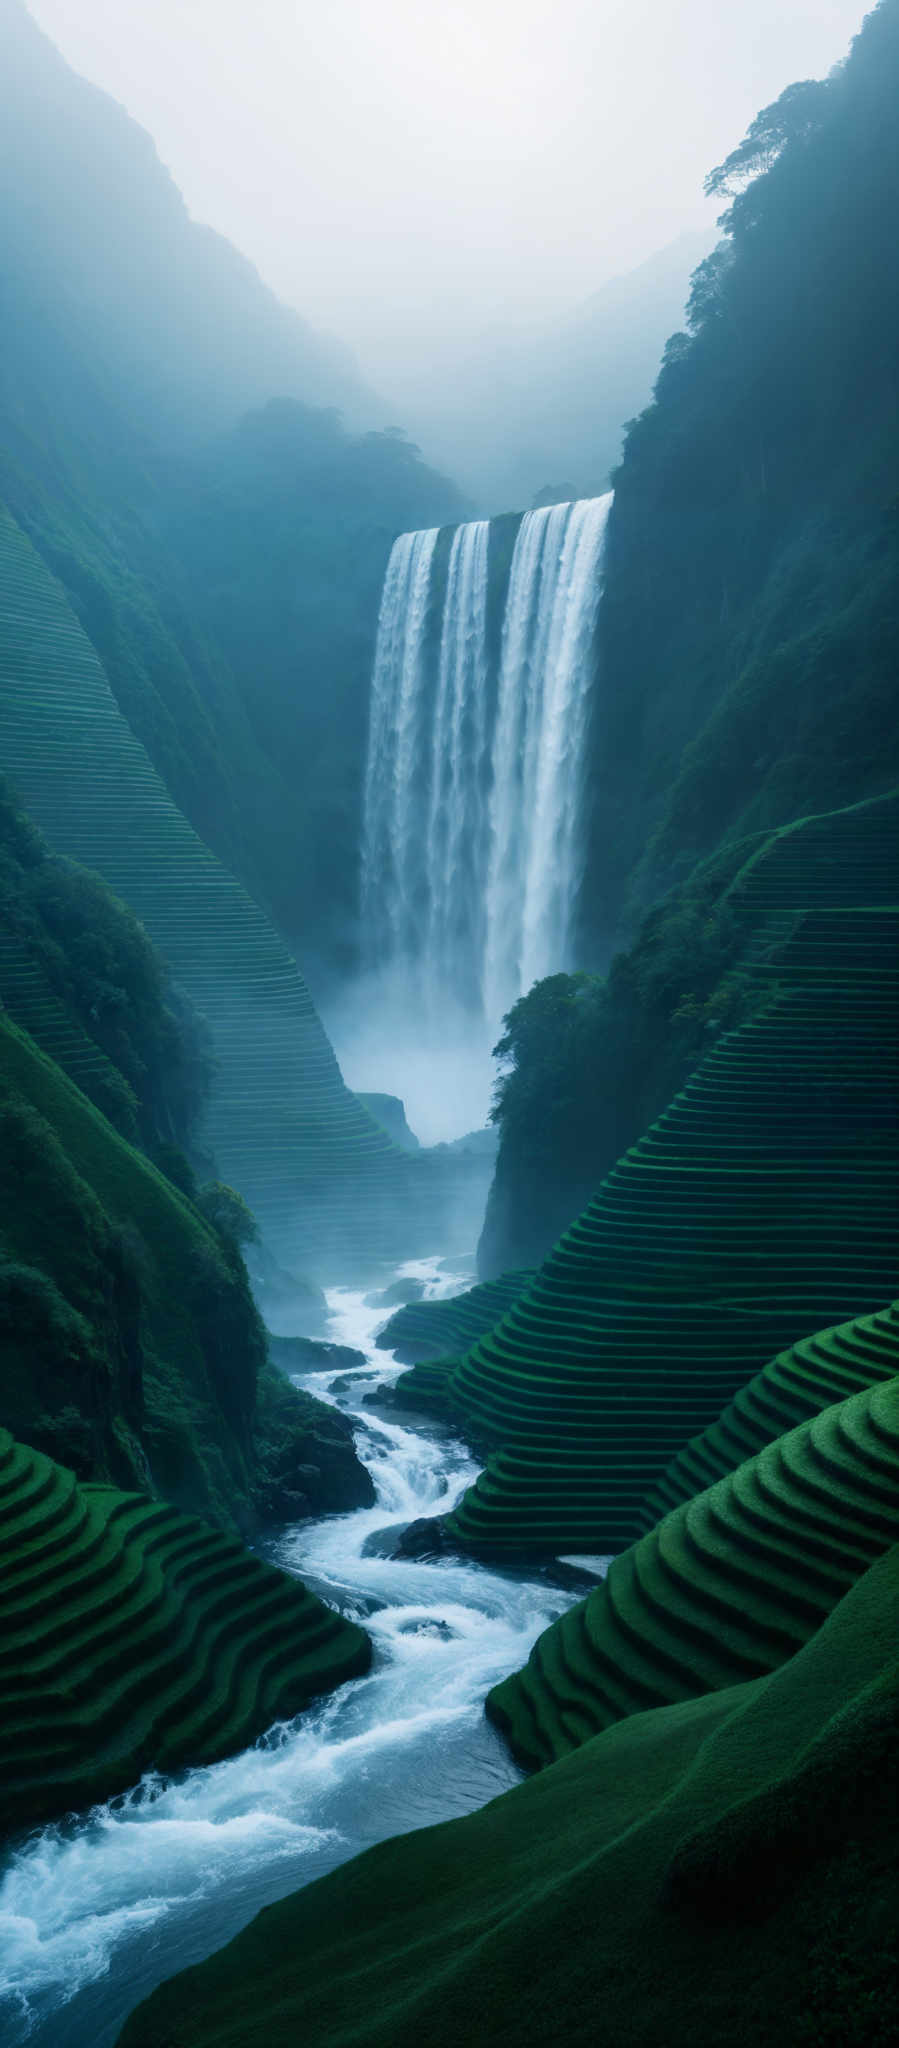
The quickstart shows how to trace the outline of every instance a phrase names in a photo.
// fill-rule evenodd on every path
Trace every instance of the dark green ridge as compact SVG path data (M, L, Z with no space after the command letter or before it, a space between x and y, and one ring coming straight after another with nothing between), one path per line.
M2 1401L4 1420L26 1439L62 1449L68 1417L84 1437L83 1456L74 1447L67 1458L83 1475L149 1486L148 1455L155 1483L175 1501L228 1523L246 1518L252 1481L252 1428L257 1373L265 1358L265 1339L241 1262L184 1195L113 1127L65 1074L6 1017L0 1014L0 1301L4 1362Z
M298 1713L311 1698L367 1668L372 1652L363 1630L344 1621L296 1580L256 1558L234 1538L145 1496L76 1481L72 1473L0 1431L0 1814L8 1827L106 1798L132 1784L150 1767L165 1771L211 1762L250 1743L277 1719Z
M276 1250L305 1271L333 1271L362 1250L373 1261L399 1251L415 1252L415 1230L430 1246L441 1201L442 1177L432 1166L401 1155L344 1084L334 1054L295 962L264 913L203 844L174 803L116 704L103 669L60 587L14 521L0 508L0 761L30 812L55 849L95 870L136 912L173 973L209 1024L216 1065L202 1137L215 1156L220 1174L242 1192Z
M810 1642L774 1674L624 1721L471 1816L388 1841L264 1912L220 1953L161 1987L126 2023L119 2048L408 2048L548 2048L759 2048L888 2048L899 2030L895 1933L899 1893L896 1830L899 1711L899 1555L894 1548L864 1575Z
M622 1717L726 1687L774 1669L806 1642L861 1573L899 1537L899 1378L839 1402L779 1438L712 1487L674 1510L634 1546L612 1561L606 1579L540 1636L524 1669L496 1686L488 1697L487 1709L522 1763L549 1764Z
M893 796L772 834L731 885L732 904L747 922L746 976L759 1005L742 1026L721 1035L661 1118L621 1159L514 1307L456 1366L447 1382L448 1406L469 1440L495 1454L448 1524L456 1542L491 1555L619 1550L639 1534L641 1501L678 1450L709 1423L771 1356L815 1327L873 1311L894 1292L899 1234L897 1207L899 1056L895 1026L899 983L899 806Z
M783 1433L850 1394L899 1373L899 1305L893 1304L882 1312L815 1333L779 1355L742 1389L722 1415L675 1457L645 1499L639 1516L647 1531L668 1512L729 1473Z
M449 1353L459 1355L481 1334L491 1328L533 1280L535 1274L524 1271L505 1274L493 1282L481 1283L447 1300L425 1300L407 1303L398 1309L379 1333L376 1340L378 1348L391 1349L402 1359L416 1363L420 1360L439 1358Z

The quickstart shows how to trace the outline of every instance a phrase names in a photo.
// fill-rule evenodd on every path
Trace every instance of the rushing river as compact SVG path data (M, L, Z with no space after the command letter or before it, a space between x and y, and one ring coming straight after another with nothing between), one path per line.
M271 1554L346 1614L364 1623L375 1642L374 1667L298 1720L279 1727L254 1748L217 1765L142 1786L88 1816L37 1832L0 1865L0 2039L6 2048L110 2048L127 2013L157 1982L220 1947L264 1906L386 1836L466 1813L515 1783L520 1774L482 1713L489 1685L522 1662L538 1632L575 1597L543 1578L525 1579L457 1560L399 1561L388 1556L390 1529L449 1508L478 1470L462 1446L435 1428L403 1426L363 1402L365 1395L396 1377L399 1367L372 1342L387 1313L358 1293L340 1288L329 1293L329 1338L364 1351L368 1366L337 1395L330 1392L338 1368L305 1376L302 1384L358 1419L357 1448L376 1482L376 1507L298 1525L283 1533ZM470 1284L470 1276L444 1274L438 1261L401 1268L403 1277L424 1279L427 1294L449 1295Z

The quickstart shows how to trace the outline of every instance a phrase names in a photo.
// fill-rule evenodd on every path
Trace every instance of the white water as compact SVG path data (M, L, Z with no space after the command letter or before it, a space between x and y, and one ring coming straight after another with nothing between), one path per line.
M455 530L449 558L439 640L434 625L435 535L403 535L394 546L385 581L374 670L363 835L362 914L367 966L416 1005L416 1028L464 1012L488 1047L506 1010L537 978L571 967L572 916L582 870L582 775L601 584L602 549L611 500L611 495L527 513L518 531L505 604L498 675L491 676L488 618L490 525L480 521Z
M262 1907L384 1836L467 1812L517 1781L519 1773L483 1714L483 1696L496 1679L521 1665L539 1631L575 1597L545 1580L524 1581L463 1561L399 1562L377 1553L391 1527L448 1508L478 1470L461 1446L438 1432L409 1429L362 1405L363 1394L395 1378L398 1367L372 1340L386 1313L345 1288L330 1293L330 1338L363 1349L371 1366L349 1396L328 1394L337 1367L304 1377L305 1386L363 1418L357 1445L376 1481L376 1507L295 1527L277 1545L276 1559L369 1629L376 1648L372 1671L236 1758L167 1782L146 1781L136 1792L79 1820L43 1830L8 1859L0 1875L0 2036L6 2048L110 2048L127 2013L157 1982L222 1945ZM437 1261L403 1267L403 1277L425 1279L427 1295L456 1293L469 1279L442 1275Z

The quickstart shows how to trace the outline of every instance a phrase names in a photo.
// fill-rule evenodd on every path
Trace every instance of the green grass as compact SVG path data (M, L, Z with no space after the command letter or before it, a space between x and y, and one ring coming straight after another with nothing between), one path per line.
M105 1798L135 1782L143 1771L209 1763L250 1743L275 1719L297 1713L313 1696L368 1667L369 1640L289 1577L251 1555L236 1539L145 1495L77 1482L72 1473L0 1430L0 1814L6 1827Z
M772 1675L628 1719L470 1817L389 1841L265 1912L219 1954L160 1988L125 2025L120 2048L312 2048L541 2048L552 2041L574 2048L721 2048L757 2048L887 2048L898 2027L895 1920L899 1889L894 1828L898 1708L899 1557L894 1549L872 1566L805 1647Z
M482 1283L447 1301L422 1301L405 1304L390 1319L375 1341L379 1348L392 1349L402 1361L413 1361L410 1370L402 1374L397 1382L397 1392L414 1406L445 1408L448 1381L460 1355L492 1327L520 1295L534 1276L526 1272L505 1274L495 1281Z
M736 1683L774 1669L811 1637L859 1575L899 1537L899 1377L861 1391L813 1416L664 1517L647 1535L611 1563L606 1579L540 1636L524 1669L492 1690L487 1709L523 1763L535 1766L553 1761L621 1718Z
M642 1501L687 1442L708 1426L768 1359L815 1327L873 1311L894 1292L898 1241L893 1193L899 1157L895 1112L899 1066L895 1024L899 978L899 802L889 797L771 834L739 869L727 897L747 936L741 969L757 990L752 1015L719 1037L664 1114L621 1159L502 1321L477 1341L444 1381L449 1409L472 1444L489 1454L487 1468L450 1520L450 1534L462 1545L491 1555L620 1550L640 1532Z

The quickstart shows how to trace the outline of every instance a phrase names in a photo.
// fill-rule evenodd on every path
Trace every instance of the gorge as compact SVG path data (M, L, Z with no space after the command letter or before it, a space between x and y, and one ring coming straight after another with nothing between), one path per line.
M610 472L581 352L546 484L507 509L468 499L386 417L347 351L284 306L234 248L198 224L143 131L62 60L21 0L0 0L0 301L0 2007L12 2048L545 2048L720 2048L887 2048L897 2034L899 1272L899 528L898 0L881 0L828 76L787 86L707 179L724 212L650 392L621 360L622 459ZM530 473L566 379L561 358L528 422L502 473ZM512 370L495 431L516 412Z

